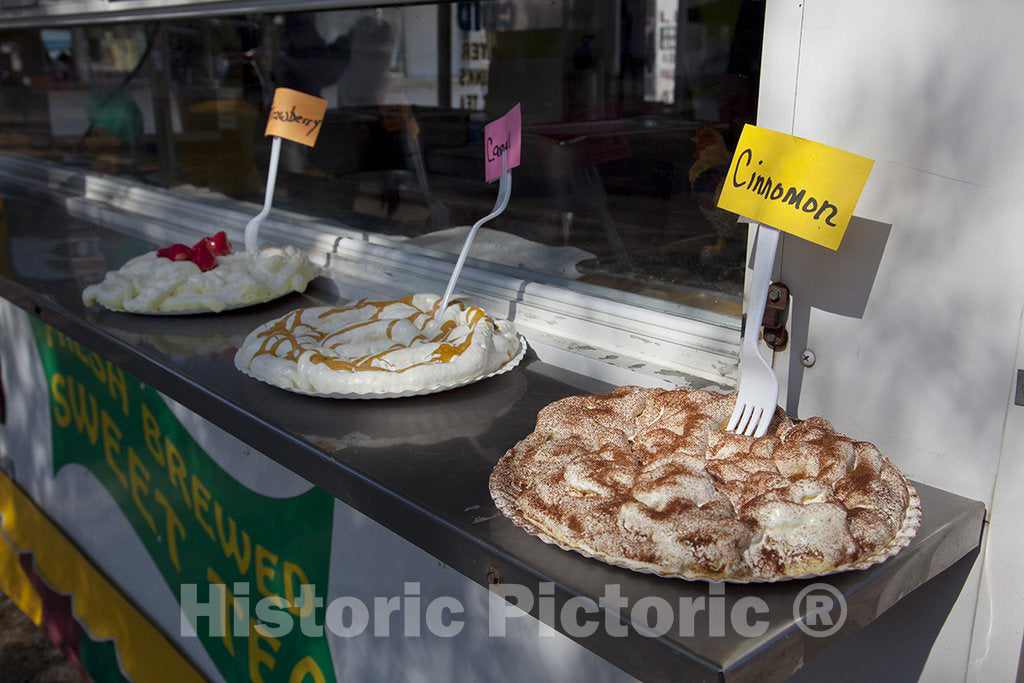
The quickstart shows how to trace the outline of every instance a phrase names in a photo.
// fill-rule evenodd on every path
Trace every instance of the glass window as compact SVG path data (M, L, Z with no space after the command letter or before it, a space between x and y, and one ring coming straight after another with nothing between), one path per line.
M755 120L765 3L753 0L501 0L412 6L193 18L140 23L0 30L0 151L35 156L189 192L194 188L261 203L270 147L262 132L275 87L290 87L326 98L329 108L316 148L284 143L275 206L331 219L388 236L407 245L457 253L468 226L492 207L496 189L482 181L483 124L521 101L524 120L523 165L513 173L513 195L507 211L483 230L471 255L482 260L576 282L613 297L607 288L649 295L653 306L664 300L740 314L747 230L714 204L742 124Z

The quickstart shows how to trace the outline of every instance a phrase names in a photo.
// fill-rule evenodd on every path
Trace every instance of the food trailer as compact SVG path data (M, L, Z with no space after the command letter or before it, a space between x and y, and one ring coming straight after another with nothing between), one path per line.
M1015 680L1020 670L1024 618L1017 492L1024 481L1024 380L1022 244L1012 189L1023 153L1012 85L1023 54L1015 33L1024 9L1013 4L799 0L400 3L144 0L11 0L0 10L0 588L92 679L256 681L409 680ZM500 458L534 430L539 411L562 398L631 386L732 391L741 377L741 336L750 296L756 230L717 204L743 126L755 124L875 160L838 250L783 234L761 344L779 382L779 403L794 420L823 415L838 432L875 445L911 482L920 506L919 529L898 552L867 568L787 580L683 580L602 563L525 533L493 501L488 483ZM487 125L518 104L522 111L521 157L506 210L479 231L458 280L457 295L518 331L522 353L503 371L445 391L389 398L307 396L240 373L236 357L254 330L297 309L443 292L467 235L496 199L483 174ZM121 312L83 300L83 291L140 254L224 233L240 251L248 221L273 201L258 230L263 241L302 252L318 276L298 291L263 302L192 315L177 310ZM326 102L315 145L274 142L263 133L278 89L292 89Z

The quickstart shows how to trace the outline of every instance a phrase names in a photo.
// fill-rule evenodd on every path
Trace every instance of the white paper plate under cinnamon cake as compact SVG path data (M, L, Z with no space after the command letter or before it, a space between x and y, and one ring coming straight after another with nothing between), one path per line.
M521 528L545 541L615 565L668 577L738 582L777 581L865 568L894 555L911 541L920 524L920 501L904 475L871 444L838 434L823 417L794 422L779 408L766 435L756 439L722 431L737 397L699 390L623 387L605 396L572 396L548 405L538 414L536 430L504 455L491 473L490 491L499 509Z

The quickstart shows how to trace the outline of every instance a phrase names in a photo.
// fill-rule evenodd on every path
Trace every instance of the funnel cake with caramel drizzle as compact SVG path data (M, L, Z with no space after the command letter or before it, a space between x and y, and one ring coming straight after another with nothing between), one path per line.
M360 300L349 306L302 308L264 324L249 334L234 358L239 370L276 386L301 393L330 396L375 395L410 395L451 388L512 367L522 356L523 344L510 321L491 319L483 310L455 300L439 313L440 297L432 294L414 294L398 300L382 301Z
M544 540L618 566L671 577L749 582L804 577L869 566L897 553L915 534L920 522L920 505L915 491L900 471L871 444L840 435L820 416L797 422L778 409L766 436L755 438L723 432L736 400L736 392L725 395L700 390L623 387L605 396L570 396L540 410L535 431L505 454L492 472L489 489L499 509L519 526Z

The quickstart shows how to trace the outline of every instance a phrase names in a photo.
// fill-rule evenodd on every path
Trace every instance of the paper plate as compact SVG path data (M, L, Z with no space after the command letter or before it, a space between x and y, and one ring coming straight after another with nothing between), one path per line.
M901 527L887 545L870 556L852 564L841 566L827 572L791 576L734 578L711 577L697 573L687 574L660 572L652 568L641 568L630 566L587 549L571 546L554 539L521 515L514 505L515 496L512 490L509 451L498 462L492 472L489 482L490 493L498 509L517 526L544 542L607 564L640 573L650 574L666 578L700 581L744 584L755 583L769 583L816 578L848 571L863 570L880 563L893 556L908 545L919 529L921 518L920 500L913 486L904 478L909 496L908 507Z
M237 369L248 376L265 383L298 394L323 398L342 399L376 399L399 398L431 394L458 388L485 379L506 373L516 367L524 357L527 349L527 343L524 337L517 335L520 343L520 349L515 356L497 369L487 374L464 379L453 383L397 392L377 392L321 393L304 391L270 381L252 373L247 365L243 367L236 353L235 364Z

